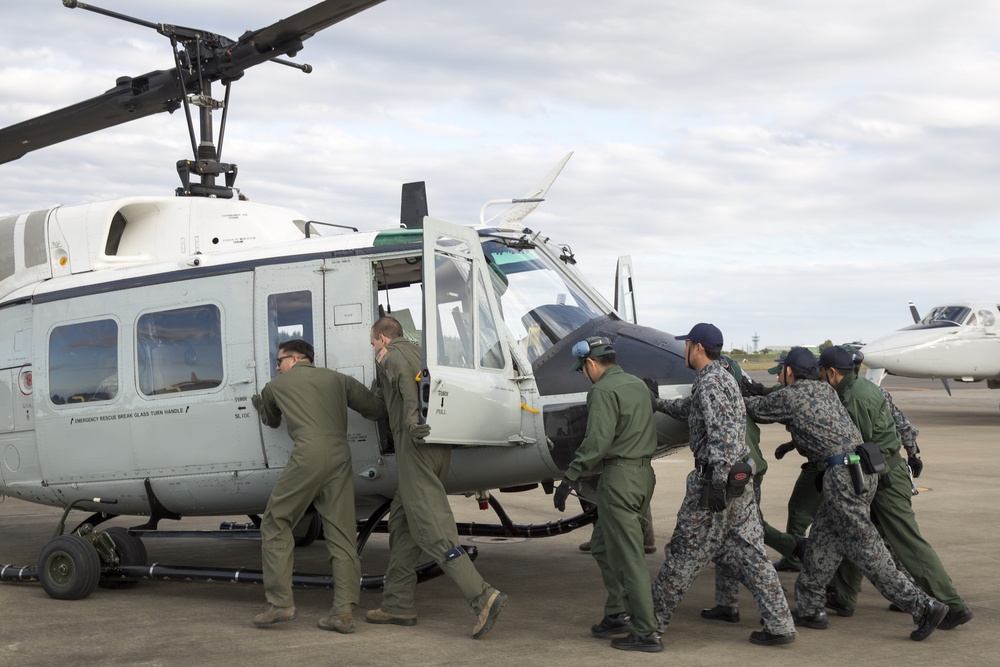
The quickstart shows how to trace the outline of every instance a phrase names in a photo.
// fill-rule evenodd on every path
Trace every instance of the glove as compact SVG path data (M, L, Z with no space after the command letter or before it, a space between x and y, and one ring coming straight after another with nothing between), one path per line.
M794 443L790 441L790 442L779 445L776 449L774 453L775 458L778 460L782 459L785 455L795 449Z
M923 470L923 463L920 457L916 455L913 455L907 458L907 463L910 469L913 478L918 478Z
M643 377L643 381L647 386L652 393L655 398L659 398L659 389L657 381L653 379L648 377Z
M720 512L726 510L726 485L716 486L713 484L708 484L702 493L707 494L707 508L713 512Z
M740 383L741 394L745 397L760 396L764 395L765 388L763 384L754 381L744 374Z
M431 429L428 424L413 424L408 427L409 434L414 444L421 445L425 444L425 438L430 435Z
M260 411L263 403L260 394L254 394L251 398L251 402L255 410Z
M565 511L566 505L566 501L573 487L573 482L567 478L564 478L553 494L553 503L555 508L561 512Z

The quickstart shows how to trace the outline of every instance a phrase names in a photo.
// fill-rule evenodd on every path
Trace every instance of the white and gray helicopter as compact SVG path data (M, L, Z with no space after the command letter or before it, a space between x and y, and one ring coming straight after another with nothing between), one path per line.
M986 380L989 389L1000 389L1000 307L995 301L959 300L945 305L933 307L922 318L913 302L908 303L914 324L881 337L863 346L862 351L869 369L868 377L878 384L888 374L906 377L940 379L950 396L949 379L968 383Z
M593 334L610 336L625 370L656 382L662 398L686 395L694 378L673 335L634 324L631 265L621 262L613 306L583 277L570 248L522 225L565 165L568 155L524 198L487 202L476 226L457 226L429 217L422 184L405 184L400 227L376 231L337 227L280 207L254 203L233 195L237 166L222 161L213 136L212 113L221 109L223 133L231 85L253 66L270 60L306 69L288 61L313 34L381 2L377 0L327 0L236 40L196 29L150 23L70 0L66 7L86 9L156 29L173 43L174 68L121 79L103 95L0 130L0 165L56 143L160 112L185 110L194 156L176 163L181 183L174 196L133 196L95 203L54 207L0 219L0 494L65 509L57 534L41 551L37 567L0 566L0 581L40 581L51 597L74 600L89 595L97 584L124 588L140 578L173 578L176 569L147 565L143 538L175 534L158 524L188 516L250 517L249 523L225 522L209 536L252 534L292 445L284 429L263 428L248 399L273 377L279 342L302 337L316 346L317 362L371 384L375 375L368 330L381 313L393 314L423 347L422 399L432 441L455 446L447 489L494 508L499 522L459 525L464 535L539 536L563 533L593 521L593 511L541 525L515 525L492 493L550 489L574 455L585 431L587 379L570 371L572 344ZM386 424L374 424L352 413L350 427L360 548L383 521L398 481L392 440ZM658 414L659 454L686 443L686 426ZM98 529L100 522L119 516L146 517L143 525ZM308 513L300 525L300 543L317 538L320 523ZM73 529L63 530L72 509L93 513ZM322 585L323 575L296 575L296 585ZM225 101L213 99L212 84L226 86ZM487 207L503 203L508 208L487 220ZM204 571L204 579L225 580L226 571ZM260 581L243 569L239 581ZM379 586L380 577L366 577L365 586ZM197 138L191 112L200 116Z

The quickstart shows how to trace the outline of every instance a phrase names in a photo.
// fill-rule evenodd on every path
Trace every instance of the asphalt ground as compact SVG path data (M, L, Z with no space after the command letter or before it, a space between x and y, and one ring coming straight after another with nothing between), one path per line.
M265 607L262 587L244 584L144 581L128 591L99 588L89 597L76 601L51 600L37 583L0 583L0 666L82 665L405 665L506 664L595 665L628 660L634 664L721 665L733 664L796 665L835 661L840 664L931 665L1000 665L1000 579L997 575L1000 533L997 510L1000 470L1000 392L951 383L955 395L948 397L938 383L888 378L885 384L919 431L925 466L914 505L923 535L932 543L976 617L971 622L918 643L907 637L913 628L909 615L888 612L888 603L866 582L853 618L831 616L829 630L800 629L796 643L779 647L757 647L746 640L759 625L751 596L742 592L740 624L703 621L698 610L713 605L714 571L710 565L693 584L663 638L665 650L658 654L627 654L611 649L608 641L590 638L589 627L601 619L604 594L596 563L577 546L589 538L589 527L564 536L528 540L464 539L480 548L477 566L485 578L511 597L492 631L479 641L470 639L475 618L448 579L440 578L418 585L418 624L414 627L368 625L361 620L365 610L379 606L379 591L363 591L356 634L344 635L318 630L315 622L327 613L332 594L324 589L296 591L299 619L260 630L252 626L251 618ZM34 564L58 523L61 511L8 498L0 503L0 564ZM259 568L259 543L253 540L146 538L150 563ZM692 458L686 450L654 462L658 483L652 507L659 552L646 558L653 576L662 563L662 545L669 539ZM771 463L763 487L762 510L772 523L784 525L787 498L799 468L793 455ZM515 523L542 523L558 518L549 497L538 491L498 496ZM387 536L375 535L363 552L363 572L384 572L388 549ZM317 543L296 551L298 571L327 573L325 546ZM459 521L492 521L469 497L452 499ZM762 448L767 456L787 437L782 426L764 426ZM163 527L216 528L220 519L187 519ZM792 591L796 574L779 573L785 588ZM118 518L111 525L135 525L138 521ZM85 517L74 511L68 525Z

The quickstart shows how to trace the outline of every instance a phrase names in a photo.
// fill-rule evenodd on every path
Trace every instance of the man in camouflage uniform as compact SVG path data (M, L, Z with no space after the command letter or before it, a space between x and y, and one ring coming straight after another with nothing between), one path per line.
M279 428L283 416L293 444L289 457L271 492L261 523L263 580L269 608L254 618L254 626L263 627L297 618L292 589L294 539L292 531L312 502L322 520L324 537L330 554L334 584L334 599L330 614L319 621L319 628L352 634L356 629L351 612L360 600L360 563L356 543L356 515L354 502L352 460L346 434L348 406L369 419L377 420L385 416L384 404L363 385L351 377L326 368L317 368L313 365L314 349L308 342L296 339L281 343L278 353L278 376L266 384L261 393L251 399L264 425Z
M764 624L764 630L751 632L750 642L766 645L787 644L795 640L795 628L777 574L768 559L763 542L763 532L753 493L753 480L747 475L739 496L731 472L734 466L744 466L749 454L745 439L746 414L739 388L734 378L719 363L723 339L722 333L714 325L699 322L688 335L676 337L685 341L686 364L697 372L690 398L670 400L657 399L657 409L676 419L687 421L696 467L688 476L686 494L677 516L677 523L670 541L665 550L667 556L653 585L654 607L662 630L667 626L692 582L708 562L725 563L753 594Z
M947 613L947 606L924 593L896 568L886 547L870 519L869 508L877 487L877 475L861 472L860 464L848 465L850 457L864 441L831 385L818 380L816 356L804 348L793 348L787 356L778 380L787 387L766 396L745 398L748 413L759 423L783 423L789 428L796 446L813 461L825 461L827 467L823 476L823 499L817 512L803 556L803 568L795 584L795 624L818 629L827 628L828 620L825 612L826 586L843 558L848 558L862 570L883 596L911 614L918 627L909 636L918 642L931 634Z
M419 396L417 379L422 367L421 347L403 338L403 327L393 317L382 317L374 323L369 337L376 354L380 393L385 401L395 445L399 479L398 486L390 508L389 529L390 553L381 606L367 612L365 619L368 623L414 626L417 620L415 608L416 564L421 552L427 553L458 586L462 595L478 617L471 636L477 640L489 631L507 600L507 596L486 583L458 541L457 528L444 486L449 471L451 446L426 443L431 428L419 420Z
M872 520L879 532L885 539L901 565L922 590L945 603L949 609L948 614L938 627L949 630L972 619L972 612L959 594L934 549L921 534L913 511L910 469L899 453L901 442L891 410L882 391L872 383L856 377L855 355L841 347L830 347L822 351L819 362L822 376L836 391L864 440L875 442L885 459L887 484L880 484L871 505ZM850 562L844 561L834 579L827 605L841 615L853 615L862 576L860 571ZM923 464L917 464L917 475Z
M759 426L748 416L746 422L746 442L754 467L753 482L754 499L764 532L764 545L791 553L796 545L794 538L772 527L765 521L760 509L761 485L768 466L766 459L762 455L759 444L761 433ZM721 563L715 569L715 607L701 610L701 616L705 619L736 623L740 620L738 605L739 591L739 580L736 573L727 564ZM774 389L751 380L744 372L736 360L722 353L719 364L733 376L744 395L762 395Z
M653 610L649 573L643 554L642 516L647 512L656 479L649 461L656 450L656 434L653 419L654 399L644 381L621 370L611 340L600 335L576 343L572 349L576 362L572 370L582 372L593 384L587 394L588 417L586 435L554 496L555 508L563 512L568 494L583 473L603 464L597 487L598 518L591 537L591 553L597 562L608 594L602 621L591 628L592 636L602 638L624 635L611 640L611 647L621 650L657 652L663 649Z

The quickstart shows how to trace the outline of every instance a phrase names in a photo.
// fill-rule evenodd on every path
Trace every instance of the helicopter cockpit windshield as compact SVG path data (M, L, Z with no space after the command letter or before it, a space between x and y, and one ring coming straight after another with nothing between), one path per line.
M532 362L565 337L595 318L605 315L611 310L609 306L597 302L575 283L564 269L558 265L558 261L531 243L505 243L500 240L484 240L483 249L493 273L494 284L500 297L500 305L505 323Z

